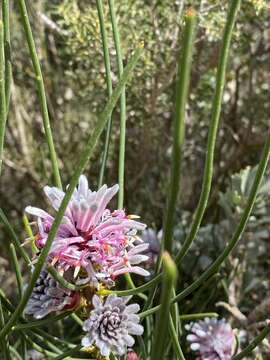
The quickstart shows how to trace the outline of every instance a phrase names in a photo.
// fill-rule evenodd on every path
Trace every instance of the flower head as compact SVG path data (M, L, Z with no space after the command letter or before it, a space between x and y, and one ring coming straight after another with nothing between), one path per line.
M43 318L43 317L52 312L75 307L78 302L79 302L80 298L79 294L71 291L67 289L61 287L55 280L46 270L42 270L27 305L25 310L25 314L32 315L37 319Z
M109 295L103 303L97 295L94 295L92 301L94 308L91 312L89 318L84 323L83 330L87 332L86 336L82 340L82 345L85 347L90 347L94 344L99 349L102 356L108 356L111 352L117 355L123 355L127 352L127 348L133 347L135 340L131 335L141 335L143 332L143 328L139 323L139 317L137 313L139 310L139 304L134 304L126 305L131 297L118 297L114 295Z
M192 333L187 336L187 339L190 343L191 350L198 351L200 355L202 360L230 360L232 355L232 351L234 339L234 334L230 324L223 319L219 320L215 318L207 319L186 325L186 329Z
M79 185L75 190L69 203L62 221L52 245L49 256L49 261L56 265L64 271L73 268L75 277L78 275L81 268L85 269L90 279L96 278L100 280L109 279L113 279L117 276L124 273L131 272L145 276L150 274L145 270L137 265L144 261L149 258L142 253L148 248L148 244L142 244L136 245L138 240L137 231L145 230L145 225L139 222L134 220L132 216L128 216L123 209L112 211L106 207L118 190L118 185L108 188L105 184L96 192L89 189L86 177L82 175L79 180ZM36 245L41 249L45 244L54 219L52 215L38 208L28 206L25 211L38 217L38 233L36 237ZM46 186L44 189L45 193L54 209L58 210L65 193L58 188Z

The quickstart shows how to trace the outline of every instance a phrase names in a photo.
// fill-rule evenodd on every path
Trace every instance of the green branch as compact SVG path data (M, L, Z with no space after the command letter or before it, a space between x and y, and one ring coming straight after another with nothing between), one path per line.
M123 296L136 295L140 293L142 293L156 285L162 280L162 274L159 274L148 282L138 287L130 289L124 290L111 290L103 289L98 292L100 295L104 295L105 296L111 294L115 294L118 296Z
M180 345L179 342L176 329L175 328L172 318L170 314L169 321L169 329L170 335L172 339L172 343L178 360L185 360L185 358Z
M10 26L9 15L10 11L9 7L9 0L2 0L2 14L3 18L4 34L4 42L5 64L5 90L6 108L7 112L6 116L8 116L8 111L10 102L11 88L12 73L11 56L10 35Z
M102 41L103 51L104 65L105 63L106 80L108 96L110 97L112 93L113 89L112 84L111 71L110 56L108 44L107 34L104 16L102 0L96 0L97 7L100 27ZM108 120L106 133L105 140L104 149L102 157L100 173L99 176L98 187L101 187L103 182L109 148L111 131L112 123L112 118L110 113Z
M67 317L71 315L70 311L68 311L58 315L49 317L41 320L36 320L32 322L30 322L19 324L13 327L12 328L13 331L24 330L24 329L39 328L46 325L54 323Z
M223 93L225 82L227 64L228 64L229 53L232 35L236 19L237 13L240 7L241 0L231 0L224 32L222 44L217 71L215 92L213 101L211 118L210 123L207 144L206 158L203 179L202 189L199 201L191 227L190 231L181 248L176 258L176 263L179 264L181 260L185 255L189 249L196 236L206 209L211 189L213 173L214 153L217 134L219 124L222 100Z
M57 356L52 358L52 359L56 360L60 360L64 359L69 356L71 355L75 355L82 347L82 345L78 345L72 349L69 350Z
M171 258L169 253L165 252L162 257L163 269L162 289L161 298L161 303L156 324L154 335L154 339L151 356L151 360L164 359L166 348L166 341L168 334L168 330L170 311L170 303L177 277L177 269L175 264Z
M11 359L9 349L9 343L7 339L1 339L0 344L1 346L1 350L3 350L3 359L5 360L9 360ZM3 310L1 298L0 299L0 326L3 327L5 323L4 312Z
M186 14L185 19L186 23L184 31L183 42L183 48L181 57L179 62L176 83L176 105L173 129L173 145L171 165L171 175L169 191L167 202L167 207L165 215L163 245L165 250L171 253L172 249L173 235L174 222L176 206L178 198L180 186L181 167L182 159L182 149L184 141L186 104L187 103L191 69L196 23L197 18L195 10L190 9Z
M4 141L6 126L6 118L7 120L6 111L6 105L5 84L5 63L4 42L4 32L3 23L1 19L0 22L0 174L1 176L1 172L3 157Z
M121 94L120 103L120 128L119 151L118 174L119 191L118 194L118 208L123 208L124 196L124 182L125 160L125 148L126 126L126 100L125 87L124 87ZM113 31L113 35L116 53L119 77L121 77L123 72L123 63L121 45L120 41L120 37L117 23L115 9L114 0L108 0L112 27Z
M19 297L21 298L23 291L23 282L22 275L21 273L15 248L13 244L10 244L10 249L11 257L15 272L18 288Z
M44 129L49 150L52 166L54 176L55 184L58 188L62 188L61 179L59 170L57 157L54 145L49 116L43 78L39 61L37 53L33 36L29 19L26 6L24 0L18 0L19 7L21 19L27 41L31 59L35 74L35 78L37 86L39 99L41 107L42 116Z
M53 266L49 265L46 269L47 269L51 276L63 287L68 289L72 291L78 291L82 289L85 285L84 286L80 286L73 284L69 282L65 279L60 274Z

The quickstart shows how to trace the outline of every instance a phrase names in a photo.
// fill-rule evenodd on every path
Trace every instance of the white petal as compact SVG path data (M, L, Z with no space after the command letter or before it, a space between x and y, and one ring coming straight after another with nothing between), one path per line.
M135 264L139 264L139 263L147 261L149 258L149 256L143 255L131 255L129 258L129 260L130 264L135 265Z
M134 303L135 304L131 304L126 307L125 312L130 313L128 314L133 314L137 313L140 309L140 306L138 304Z
M105 357L109 356L110 352L110 348L106 343L101 341L97 341L96 344L99 349L100 349L101 355Z
M100 297L96 295L94 295L92 299L92 303L96 309L97 308L98 308L102 306L102 304L100 300Z
M93 342L93 339L90 340L90 337L86 336L84 337L83 337L81 342L82 346L87 347L88 347L92 346Z
M140 267L136 266L132 267L131 268L131 272L135 273L142 276L149 276L150 274L151 273L146 270Z
M59 207L65 194L63 191L55 187L44 186L44 191L46 195L53 207L54 207L57 211Z
M199 350L200 346L200 344L198 343L192 343L190 346L191 350L195 351Z
M124 336L125 343L126 343L128 347L132 347L134 345L135 341L133 337L127 334L127 335Z
M118 184L117 184L112 187L107 189L107 185L106 187L105 185L98 191L96 201L98 201L98 209L95 215L93 222L95 223L99 220L107 205L116 193L118 192L119 188ZM105 193L104 191L105 188Z
M197 330L196 333L199 337L205 337L207 335L205 331L201 330Z
M141 244L134 247L130 250L128 252L129 255L133 255L141 253L147 250L148 250L149 246L149 244L145 243L143 244Z
M198 339L198 337L197 336L193 334L189 334L187 337L187 340L191 342L197 341Z
M130 323L128 327L129 331L130 334L137 335L142 335L144 331L144 329L142 325L138 324Z
M83 198L87 198L88 190L88 181L85 175L81 175L79 179L78 192L78 194L82 196Z
M39 217L43 219L45 219L49 218L53 220L53 217L43 210L36 207L28 206L25 208L25 212L26 212L32 215Z

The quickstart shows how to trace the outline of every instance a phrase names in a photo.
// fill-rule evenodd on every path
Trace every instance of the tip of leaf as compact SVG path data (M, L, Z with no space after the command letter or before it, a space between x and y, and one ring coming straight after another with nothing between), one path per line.
M165 273L170 277L172 278L176 278L177 276L177 268L175 263L170 255L167 251L165 251L162 256L162 259Z
M191 7L187 9L186 13L186 17L190 18L192 17L196 17L197 15L197 13L195 9Z

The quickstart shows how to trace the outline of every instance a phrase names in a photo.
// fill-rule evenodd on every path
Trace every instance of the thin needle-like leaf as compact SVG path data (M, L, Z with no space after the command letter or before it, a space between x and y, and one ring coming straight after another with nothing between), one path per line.
M3 160L4 138L5 137L6 121L7 118L6 113L6 105L5 84L5 63L4 42L4 32L3 23L1 19L0 22L0 176L1 174L2 164Z
M193 9L189 9L186 14L185 19L186 24L185 24L183 40L183 46L181 56L179 61L177 78L176 81L176 100L173 130L173 146L171 164L171 175L168 195L167 206L165 214L163 244L164 249L170 253L172 250L172 246L174 222L176 206L178 198L180 186L181 165L182 159L182 149L184 141L186 104L187 103L191 69L196 23L196 13Z
M104 65L105 63L106 80L108 96L110 97L113 91L112 84L111 71L110 56L108 42L106 27L104 16L103 5L102 0L96 0L97 7L100 27L102 41L103 51ZM104 177L108 155L110 141L112 122L112 118L110 113L108 121L105 139L104 149L102 157L100 172L99 176L98 187L101 187Z
M154 335L154 339L151 356L151 360L164 359L166 348L166 342L168 335L168 330L170 310L170 304L174 286L176 282L177 276L177 269L175 264L168 253L166 252L162 255L163 271L162 288L161 299L161 303L157 319Z
M19 10L20 10L21 20L27 40L30 56L35 74L35 78L37 86L39 99L41 107L42 116L44 129L47 143L49 150L52 166L55 183L56 187L62 188L62 186L60 174L57 157L55 149L49 116L46 97L44 82L39 60L38 57L29 19L27 10L26 5L24 0L18 0Z
M124 183L125 161L125 152L126 130L126 100L125 87L124 87L121 94L120 101L120 129L119 150L118 173L119 192L118 193L118 208L123 208L124 198ZM108 0L113 32L114 43L116 51L117 63L119 77L121 77L123 72L123 64L121 44L119 31L117 23L114 0Z

